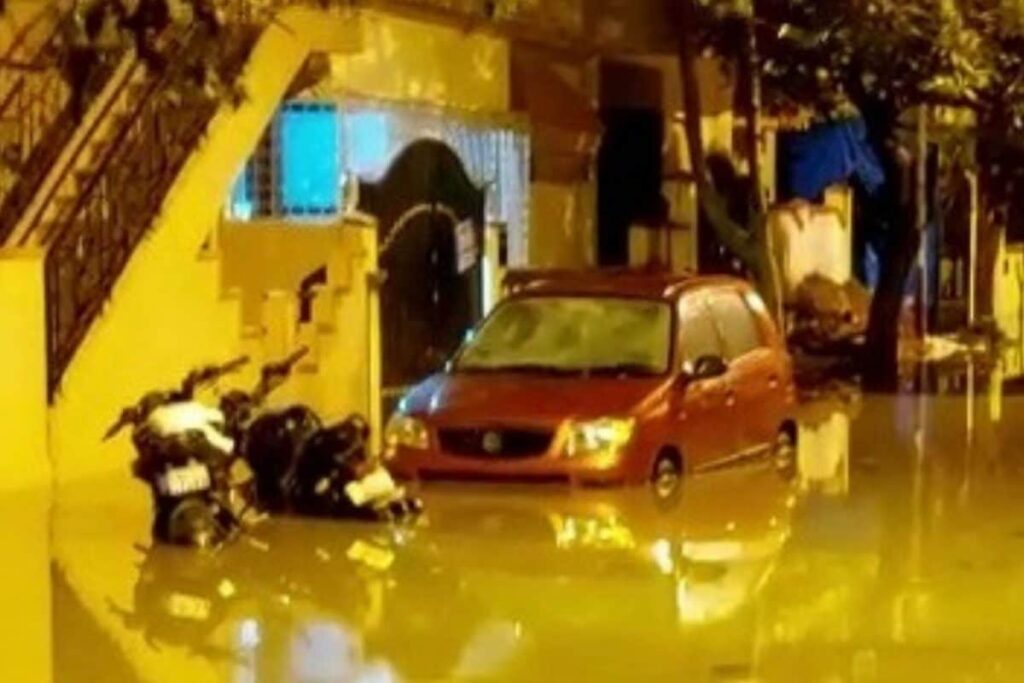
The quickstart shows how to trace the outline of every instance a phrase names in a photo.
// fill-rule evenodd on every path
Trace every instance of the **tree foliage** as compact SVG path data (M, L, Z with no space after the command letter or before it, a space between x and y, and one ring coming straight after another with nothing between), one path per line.
M1024 134L1024 3L1020 0L703 0L702 38L724 55L737 56L736 24L751 20L755 23L761 56L760 70L770 106L780 109L811 106L826 116L866 102L887 103L893 110L904 110L920 103L958 105L973 108L990 134Z
M738 64L746 79L740 91L762 92L765 105L776 113L812 110L821 117L842 117L854 112L865 117L876 151L880 153L893 181L874 208L878 224L895 227L873 302L865 356L878 374L868 382L877 386L887 385L896 378L897 323L905 284L919 241L909 189L897 179L906 169L913 151L897 143L904 115L918 105L951 105L972 110L977 127L963 133L989 150L1024 144L1024 0L676 0L680 8L680 57L685 81L696 74L688 65L699 46L709 47ZM756 220L742 241L741 227L717 210L722 202L695 161L702 206L726 247L735 242L744 249L735 250L761 281L766 281L764 219ZM698 98L692 91L686 105L691 148L700 147L699 126L689 124L700 110ZM759 253L759 264L750 257Z

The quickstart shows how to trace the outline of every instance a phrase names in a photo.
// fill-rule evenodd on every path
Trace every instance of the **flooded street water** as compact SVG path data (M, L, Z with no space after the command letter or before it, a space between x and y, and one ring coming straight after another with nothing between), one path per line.
M9 604L24 605L25 622L4 626L15 668L23 660L22 675L4 680L37 680L49 661L53 681L357 682L483 680L524 681L1021 681L1024 677L1024 402L1008 384L961 377L932 380L951 394L858 397L831 394L804 405L798 474L788 481L767 465L753 464L691 478L671 499L658 500L651 491L436 485L423 491L429 514L420 526L399 532L373 526L287 519L269 521L257 534L213 556L149 545L147 501L141 486L125 478L59 493L53 504L8 500L5 505L20 523L9 539Z

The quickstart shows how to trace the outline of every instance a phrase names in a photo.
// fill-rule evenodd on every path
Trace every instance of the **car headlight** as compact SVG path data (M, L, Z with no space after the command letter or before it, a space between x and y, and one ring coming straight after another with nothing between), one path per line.
M389 421L386 427L384 436L386 445L389 450L401 447L417 450L427 450L429 446L429 433L426 425L421 419L396 413Z
M635 424L634 419L604 418L599 420L580 422L570 422L569 427L569 433L565 451L566 456L571 458L578 457L604 455L616 455L628 444L632 437Z

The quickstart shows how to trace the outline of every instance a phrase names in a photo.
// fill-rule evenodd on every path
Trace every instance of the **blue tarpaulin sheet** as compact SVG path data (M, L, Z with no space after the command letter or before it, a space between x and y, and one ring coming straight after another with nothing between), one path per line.
M867 131L862 119L856 118L814 126L806 131L782 133L779 140L781 191L785 199L800 198L816 202L829 186L856 178L865 190L873 194L885 183L885 177L882 165L867 139Z

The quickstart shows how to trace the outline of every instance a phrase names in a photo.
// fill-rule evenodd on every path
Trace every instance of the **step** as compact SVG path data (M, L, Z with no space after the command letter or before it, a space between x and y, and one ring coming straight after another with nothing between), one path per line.
M82 192L95 177L101 167L101 161L96 161L85 168L78 169L73 172L73 176L77 187Z
M47 211L47 215L53 218L65 218L70 212L76 206L80 199L80 195L76 193L68 195L60 195L56 197L51 201L50 206Z
M137 102L148 95L147 94L150 89L150 84L144 81L140 82L133 82L127 85L124 92L129 102Z

